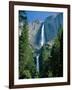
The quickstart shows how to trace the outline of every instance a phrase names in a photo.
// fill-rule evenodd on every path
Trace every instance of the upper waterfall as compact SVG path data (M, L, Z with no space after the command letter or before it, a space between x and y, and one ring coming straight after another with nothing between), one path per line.
M45 41L44 32L44 25L43 23L41 30L41 42L40 40L41 47L42 47Z

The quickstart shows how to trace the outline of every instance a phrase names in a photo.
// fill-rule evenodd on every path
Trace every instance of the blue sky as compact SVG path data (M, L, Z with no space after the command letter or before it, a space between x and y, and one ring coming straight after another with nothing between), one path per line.
M44 21L46 17L53 15L53 16L59 14L59 12L49 12L37 11L26 11L27 15L28 21L31 22L37 19L41 21Z

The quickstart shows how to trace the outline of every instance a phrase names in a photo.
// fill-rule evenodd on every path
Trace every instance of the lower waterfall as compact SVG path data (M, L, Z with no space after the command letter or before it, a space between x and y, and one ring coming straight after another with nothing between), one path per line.
M36 57L36 67L38 73L39 71L39 53Z

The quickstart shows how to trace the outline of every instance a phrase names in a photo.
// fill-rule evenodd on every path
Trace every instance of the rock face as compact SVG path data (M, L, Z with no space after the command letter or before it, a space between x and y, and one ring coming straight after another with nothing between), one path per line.
M61 14L56 15L58 16L53 16L47 17L45 21L44 20L45 28L45 34L46 42L47 42L53 39L57 34L59 29L63 24L63 15Z
M40 42L41 38L42 26L44 23L44 31L45 43L44 41L45 44L53 40L56 36L60 27L63 27L63 14L61 13L55 16L53 15L48 17L43 21L45 22L38 21L40 20L36 20L32 22L30 22L28 23L29 37L29 42L31 46L35 49L41 48L40 47ZM21 35L21 30L22 32L21 28L21 26L19 30L19 35ZM21 25L22 25L22 24L21 23Z
M36 43L36 37L40 28L41 24L42 23L38 20L33 21L31 24L30 22L28 26L29 28L29 38L30 44L34 49L36 46L35 41Z

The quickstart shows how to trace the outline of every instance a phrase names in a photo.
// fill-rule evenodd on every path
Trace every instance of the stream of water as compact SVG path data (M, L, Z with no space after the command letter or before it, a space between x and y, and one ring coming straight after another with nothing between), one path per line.
M36 67L38 73L39 71L39 53L36 57Z
M43 23L41 30L41 38L40 42L41 48L44 44L45 39L44 36L44 25ZM39 71L39 54L37 54L36 59L36 67L38 73Z

